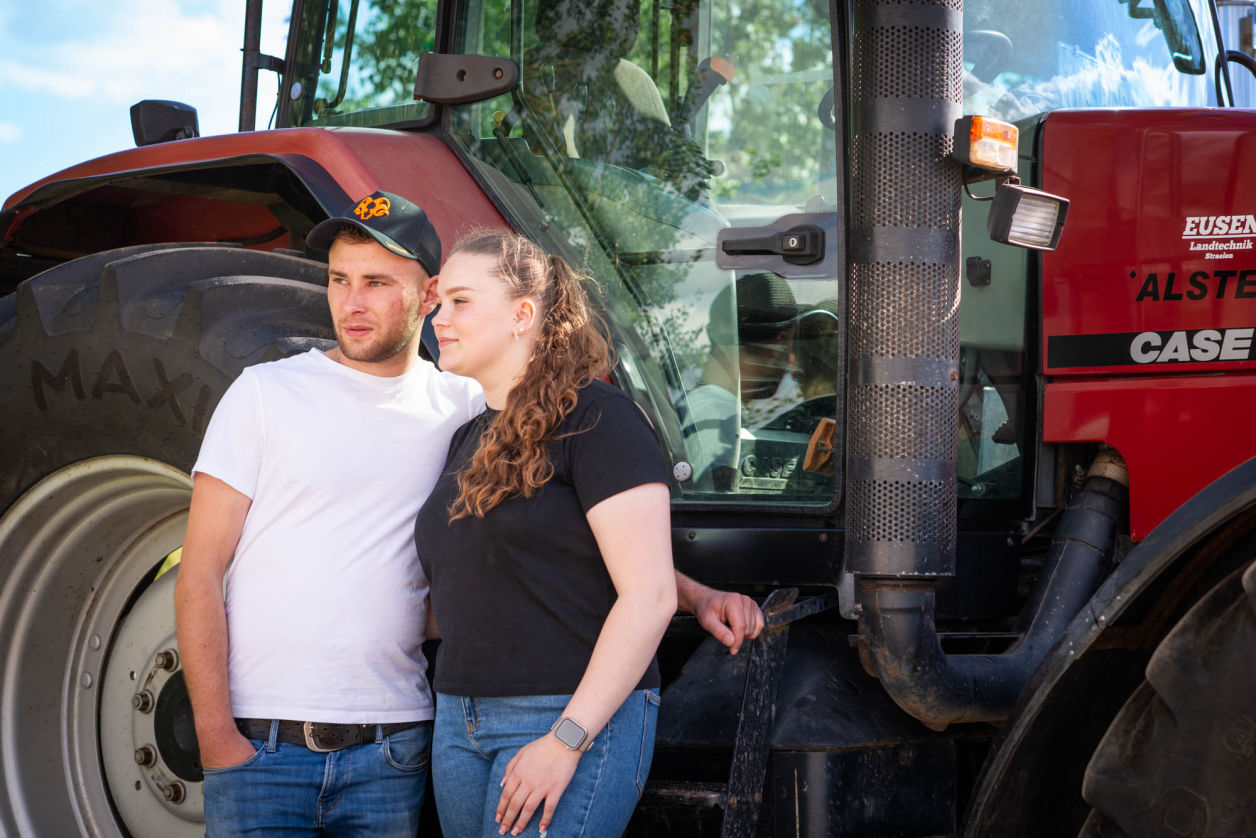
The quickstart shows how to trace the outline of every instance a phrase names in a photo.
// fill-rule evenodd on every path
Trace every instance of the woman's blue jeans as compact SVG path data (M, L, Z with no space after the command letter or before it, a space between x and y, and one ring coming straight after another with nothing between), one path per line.
M377 728L376 741L328 753L313 752L302 745L276 742L277 722L273 722L268 740L250 740L258 750L241 765L204 772L206 835L210 838L233 836L361 836L365 838L413 838L417 834L427 775L432 725L426 722L387 737Z
M568 703L570 695L476 698L438 694L433 743L432 777L438 813L445 838L475 838L499 835L495 816L507 763L522 746L548 733ZM579 760L576 773L559 801L546 838L603 838L622 834L642 792L651 762L659 703L658 691L650 689L632 692ZM522 835L538 836L541 811L539 807Z

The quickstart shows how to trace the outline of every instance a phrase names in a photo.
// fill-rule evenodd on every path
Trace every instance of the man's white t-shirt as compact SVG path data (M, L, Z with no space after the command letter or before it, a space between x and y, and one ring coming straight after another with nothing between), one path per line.
M422 650L428 585L417 558L413 537L414 520L444 465L452 432L484 409L483 396L476 382L440 371L424 360L402 377L380 377L355 370L315 351L247 368L224 395L211 420L194 471L214 476L253 500L226 579L230 694L234 716L342 723L385 723L432 719L434 711Z
M717 468L737 469L739 464L739 444L741 429L741 414L738 396L715 384L704 384L686 392L682 410L681 420L686 443L686 452L693 470L695 481L709 481L711 472Z

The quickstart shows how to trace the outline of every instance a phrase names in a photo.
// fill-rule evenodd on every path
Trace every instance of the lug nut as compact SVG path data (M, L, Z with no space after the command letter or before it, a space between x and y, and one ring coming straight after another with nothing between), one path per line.
M156 753L154 749L151 745L144 745L134 751L134 759L137 764L141 766L146 767L153 765L156 761Z
M168 785L161 786L162 793L166 800L172 803L177 804L182 803L186 795L186 791L184 786L180 781L175 781Z
M153 710L154 700L152 693L146 689L133 695L131 701L133 709L143 713L149 713Z
M178 665L178 655L176 651L172 650L163 650L156 654L155 661L158 668L168 671L172 671L176 669Z

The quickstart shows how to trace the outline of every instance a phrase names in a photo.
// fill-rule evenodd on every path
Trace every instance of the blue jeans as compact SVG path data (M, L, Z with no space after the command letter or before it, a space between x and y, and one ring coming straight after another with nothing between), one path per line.
M433 787L444 838L497 837L499 828L495 816L507 763L522 746L548 733L570 700L570 695L474 698L438 694L433 749ZM652 758L659 702L658 691L650 689L632 692L579 760L577 770L558 803L546 838L603 838L623 833L642 791ZM522 835L538 836L542 809L538 808Z
M233 836L380 836L415 838L417 831L426 783L432 727L428 722L384 738L377 727L375 742L328 753L316 753L301 745L275 741L278 722L273 722L268 740L250 740L258 750L241 765L204 771L206 838Z

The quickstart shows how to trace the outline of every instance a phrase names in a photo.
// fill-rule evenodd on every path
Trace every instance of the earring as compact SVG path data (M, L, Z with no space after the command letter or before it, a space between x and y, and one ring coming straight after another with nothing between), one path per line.
M520 332L520 331L521 330L517 329L512 332L514 341L516 342L519 340Z

